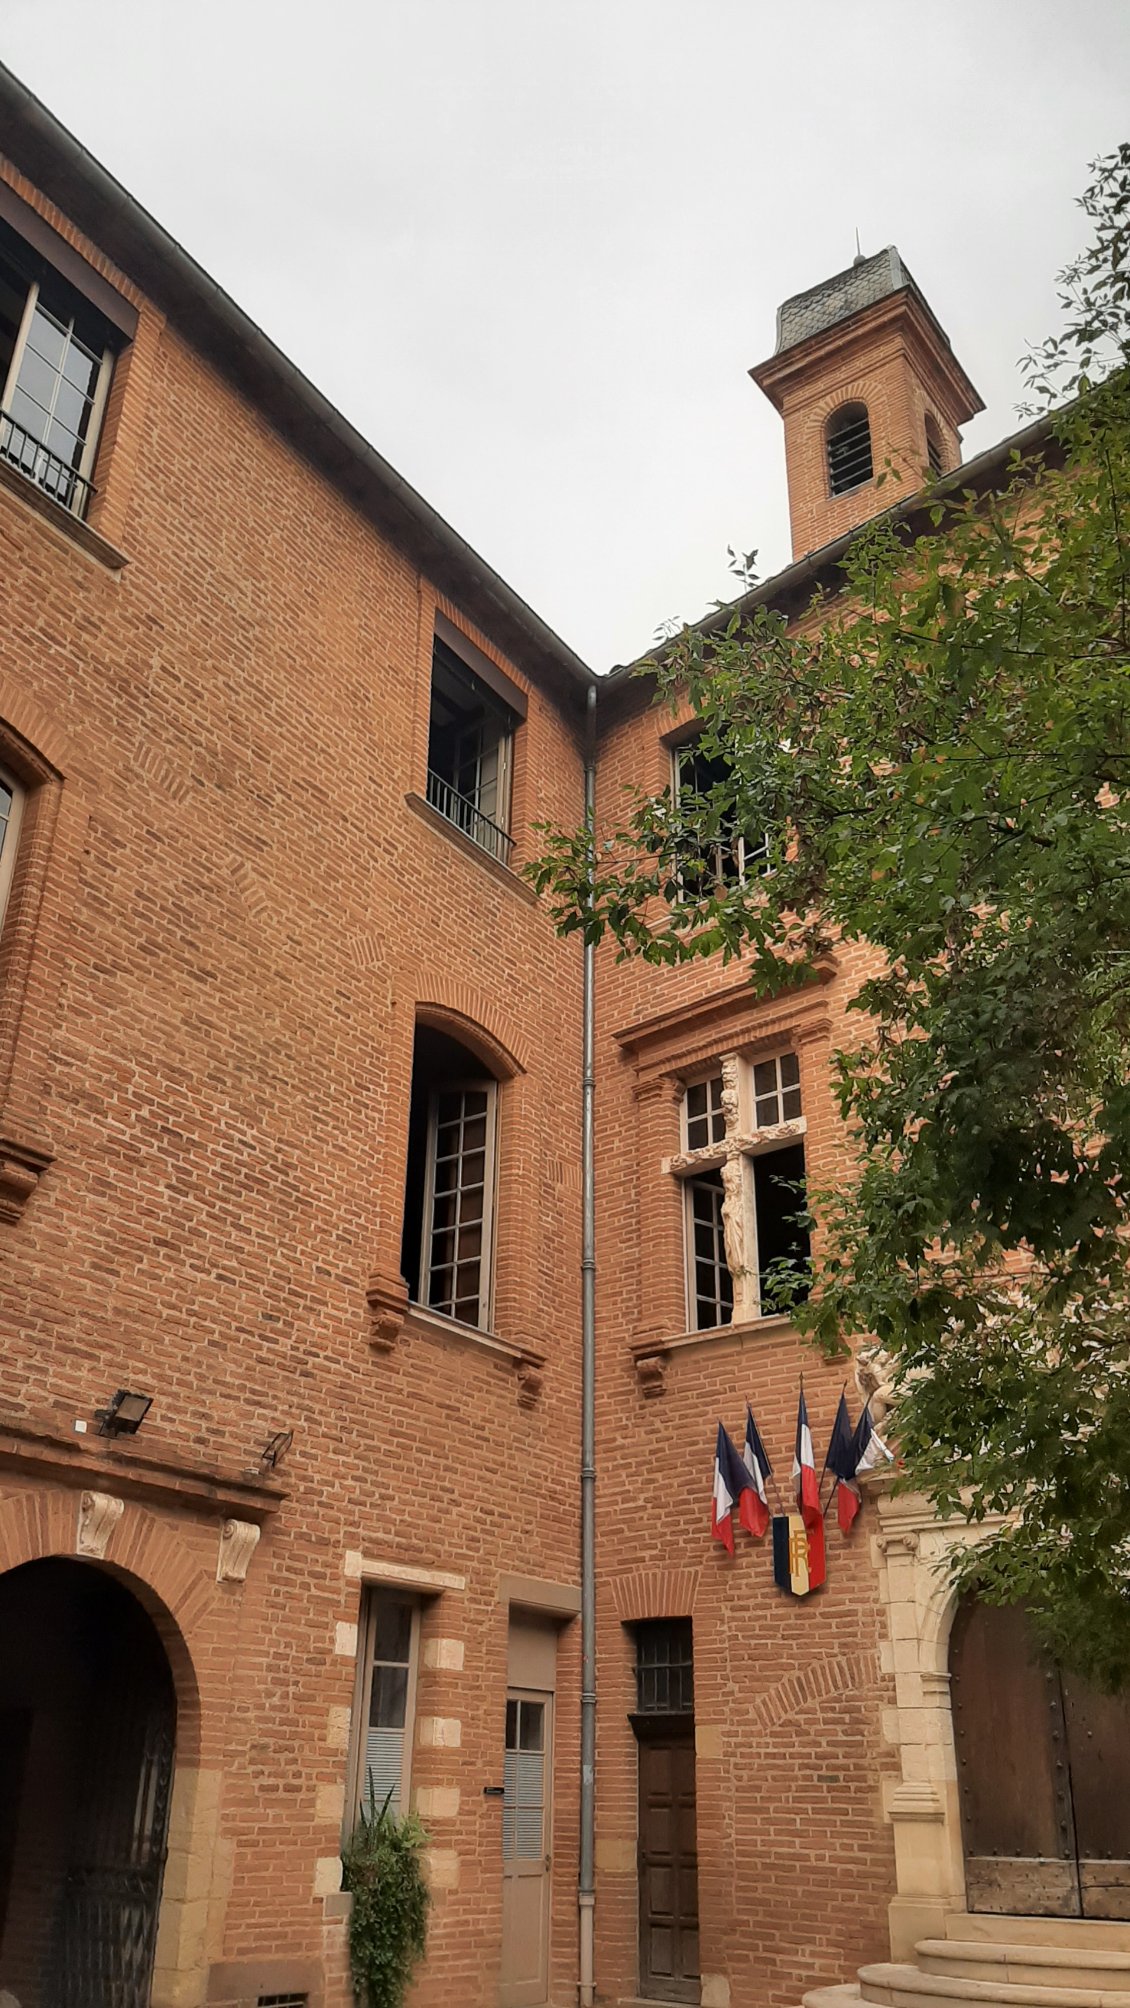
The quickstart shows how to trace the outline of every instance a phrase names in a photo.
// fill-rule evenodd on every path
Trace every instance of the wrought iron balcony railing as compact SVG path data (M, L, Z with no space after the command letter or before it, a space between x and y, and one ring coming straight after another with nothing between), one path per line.
M508 865L514 841L503 828L481 812L473 801L456 790L435 771L429 769L427 777L427 801L437 812L499 862Z
M73 468L70 463L46 447L8 413L0 411L0 458L15 467L29 479L78 517L83 517L94 490L92 483Z

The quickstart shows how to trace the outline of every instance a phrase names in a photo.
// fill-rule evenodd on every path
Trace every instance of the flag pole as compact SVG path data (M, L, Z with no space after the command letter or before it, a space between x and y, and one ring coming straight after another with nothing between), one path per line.
M818 1491L822 1489L824 1480L828 1469L828 1456L830 1452L831 1442L830 1438L821 1473ZM823 1517L826 1517L828 1509L835 1494L838 1479L834 1482L827 1501L822 1510ZM847 1383L845 1379L841 1389L841 1399L846 1398L846 1389ZM802 1391L803 1389L803 1375L802 1377Z

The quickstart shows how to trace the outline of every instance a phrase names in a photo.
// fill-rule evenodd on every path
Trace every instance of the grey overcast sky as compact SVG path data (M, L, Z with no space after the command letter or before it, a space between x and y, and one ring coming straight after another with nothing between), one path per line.
M732 590L725 547L758 548L762 573L789 560L781 426L745 372L772 350L778 301L849 264L858 228L865 252L896 242L988 405L964 438L968 455L1015 428L1022 348L1056 324L1053 275L1084 239L1074 202L1091 159L1130 134L1130 0L619 0L49 0L0 0L0 56L165 225L394 464L596 669L641 653L665 618L692 618Z

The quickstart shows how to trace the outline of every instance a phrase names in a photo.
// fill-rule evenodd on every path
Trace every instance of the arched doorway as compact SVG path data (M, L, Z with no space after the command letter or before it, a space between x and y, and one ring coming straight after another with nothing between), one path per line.
M25 2008L148 2008L173 1769L176 1710L172 1674L155 1625L133 1594L114 1576L90 1563L47 1557L0 1576L0 1980Z
M1041 1653L1024 1609L986 1605L973 1596L964 1599L955 1617L950 1644L951 1687L968 1909L997 1913L1130 1919L1130 1698L1103 1694Z

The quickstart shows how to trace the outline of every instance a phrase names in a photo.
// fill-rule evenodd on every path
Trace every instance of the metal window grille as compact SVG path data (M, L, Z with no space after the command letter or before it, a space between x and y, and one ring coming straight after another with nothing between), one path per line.
M306 1992L279 1993L261 1994L257 1999L257 2008L308 2008L309 1996Z
M507 826L509 811L510 753L516 718L461 659L437 637L434 641L427 783L427 799L433 808L497 861L508 865L513 845Z
M722 1208L724 1195L720 1170L687 1180L686 1186L690 1251L691 1302L695 1329L704 1330L731 1323L733 1311L733 1280L726 1261Z
M443 817L499 862L508 865L513 847L513 840L507 831L480 810L473 796L463 794L434 770L429 768L427 778L427 800Z
M0 413L0 458L9 463L75 515L82 517L94 492L92 483L78 472L70 462L44 445L37 435L18 423L9 411Z
M685 1102L685 1141L687 1150L697 1150L723 1141L725 1136L725 1117L722 1100L723 1080L721 1074L687 1088Z
M637 1711L641 1714L691 1713L694 1706L692 1623L690 1619L643 1620L635 1628L636 1652Z
M785 1053L755 1064L753 1072L755 1121L756 1128L767 1128L798 1119L802 1113L799 1066L796 1053Z
M855 404L845 407L835 415L828 428L827 441L828 474L831 494L837 496L847 493L873 479L873 462L869 418L865 405Z

